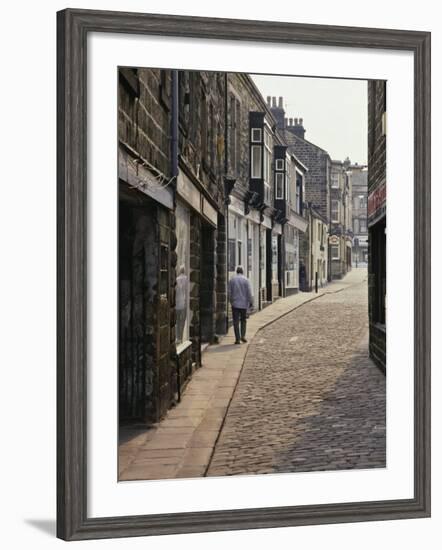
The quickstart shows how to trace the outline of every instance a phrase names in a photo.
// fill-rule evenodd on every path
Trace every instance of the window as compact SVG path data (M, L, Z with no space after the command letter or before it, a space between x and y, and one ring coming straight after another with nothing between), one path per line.
M175 212L176 220L176 230L177 244L176 248L177 260L175 296L176 318L176 343L179 344L189 339L189 285L190 265L189 261L190 255L190 219L189 210L178 201Z
M259 128L252 128L251 135L251 141L254 143L261 143L262 139L262 130Z
M261 170L262 158L261 159L262 151L262 147L259 145L252 145L251 150L251 178L261 178L262 176Z
M338 260L340 259L339 246L340 245L332 245L331 248L331 256L332 260Z
M264 202L269 205L271 204L272 195L271 194L271 190L270 186L266 183L264 183Z
M241 147L240 131L241 119L240 121L241 105L240 103L232 93L230 96L230 128L229 153L231 168L234 173L238 173L240 165L240 145Z
M228 243L228 271L230 272L234 272L236 268L235 255L235 245L236 241L235 238L229 238Z
M264 134L264 172L263 176L266 183L270 184L272 180L272 139L269 131L265 127Z
M331 221L335 223L339 223L339 201L335 199L334 198L331 202Z
M331 178L331 187L334 188L339 188L340 179L338 173L332 173Z
M212 102L209 109L209 120L208 137L209 159L209 164L213 171L215 164L215 154L216 150L215 131L215 125L214 110Z
M295 206L297 214L302 214L302 189L303 179L301 174L296 173L296 206Z
M359 219L360 231L362 233L366 233L367 231L367 223L365 219L361 219L360 221Z
M284 199L284 173L282 172L277 172L275 175L275 185L276 199Z
M359 221L358 219L354 219L353 222L353 229L355 234L357 234L359 231Z
M280 171L284 170L284 159L276 159L276 164L275 169Z
M367 207L367 203L366 196L362 195L360 195L359 198L359 208L361 208L362 209Z

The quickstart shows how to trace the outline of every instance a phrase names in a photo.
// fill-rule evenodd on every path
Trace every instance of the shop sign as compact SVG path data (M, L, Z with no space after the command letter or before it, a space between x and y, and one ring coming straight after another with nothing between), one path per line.
M180 196L182 198L199 213L201 212L201 194L188 177L184 173L180 171L178 175L177 182L177 192Z
M386 186L387 185L383 184L371 192L368 196L368 217L370 218L375 217L380 210L385 207L386 199Z
M202 197L202 212L205 217L216 227L218 218L216 209L209 203L205 197Z

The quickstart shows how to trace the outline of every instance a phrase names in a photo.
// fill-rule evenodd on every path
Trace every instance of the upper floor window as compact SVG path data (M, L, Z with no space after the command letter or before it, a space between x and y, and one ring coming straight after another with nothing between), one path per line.
M230 94L230 128L229 151L230 163L232 171L237 174L239 173L240 165L241 127L241 104L234 94Z
M278 171L283 171L284 169L284 159L276 159L275 164L275 169Z
M251 139L252 143L261 143L262 141L262 132L261 128L252 128L251 133Z
M331 204L331 221L335 223L339 223L340 219L339 218L340 210L339 206L339 201L335 199L332 199Z
M284 172L276 172L275 175L275 187L276 199L284 199Z
M272 180L272 138L270 133L266 127L264 130L264 160L263 167L264 175L263 173L264 181L268 184L270 184Z
M262 177L262 145L251 145L251 178L258 178L258 179Z
M331 176L331 187L334 188L339 188L340 182L340 180L339 173L332 173Z

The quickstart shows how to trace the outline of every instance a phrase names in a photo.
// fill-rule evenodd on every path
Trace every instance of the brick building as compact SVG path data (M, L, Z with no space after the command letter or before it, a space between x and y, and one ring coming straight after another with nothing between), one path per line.
M369 320L370 338L369 342L370 354L373 359L380 368L385 371L386 365L386 227L386 87L386 81L373 80L368 82L368 210L367 208L369 243L368 255L369 289Z

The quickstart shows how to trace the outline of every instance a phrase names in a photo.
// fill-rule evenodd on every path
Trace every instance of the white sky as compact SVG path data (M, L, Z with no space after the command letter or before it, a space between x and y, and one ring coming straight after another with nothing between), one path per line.
M348 156L352 162L367 164L367 80L357 80L283 76L251 75L258 88L265 99L269 96L283 97L283 104L285 111L285 116L289 118L303 118L303 124L306 131L305 138L326 150L334 160L343 160Z

